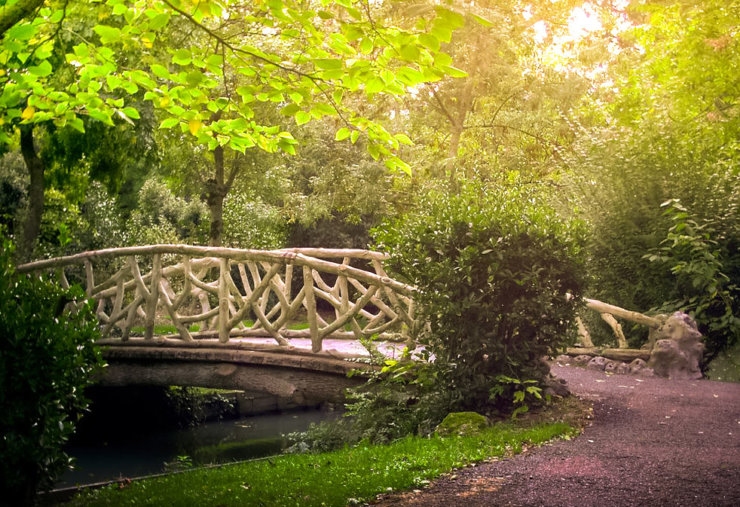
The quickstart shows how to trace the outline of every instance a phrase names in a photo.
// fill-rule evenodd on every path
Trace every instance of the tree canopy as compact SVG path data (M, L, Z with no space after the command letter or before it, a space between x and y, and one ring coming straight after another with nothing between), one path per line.
M408 168L394 153L408 138L402 134L393 135L378 123L353 111L347 97L354 94L401 96L418 84L465 73L452 67L451 58L439 48L462 23L462 15L441 6L426 10L411 27L386 26L374 16L374 3L323 0L310 3L288 0L246 2L217 0L193 2L188 0L138 1L112 0L96 3L94 25L76 26L74 16L87 7L73 2L46 2L33 15L28 7L4 33L1 56L3 93L0 97L0 121L6 128L0 141L11 142L8 127L52 121L55 125L84 130L83 114L112 126L115 119L133 121L141 116L132 99L138 93L156 109L161 128L177 128L191 136L193 142L213 150L221 145L242 153L253 146L268 151L294 152L296 142L288 128L268 122L255 114L259 102L279 104L281 113L300 125L325 116L337 116L342 124L335 137L354 141L363 133L369 138L368 150L374 157L385 156L387 165L396 170Z

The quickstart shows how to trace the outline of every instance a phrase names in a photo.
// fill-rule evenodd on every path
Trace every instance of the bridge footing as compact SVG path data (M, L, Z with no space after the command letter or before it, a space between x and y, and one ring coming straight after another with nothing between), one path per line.
M364 380L362 376L347 377L348 372L354 369L368 369L367 365L349 362L329 357L310 357L280 353L269 353L257 351L211 349L163 349L124 346L107 348L102 354L109 364L99 376L98 383L105 386L148 385L165 386L174 385L238 390L256 393L265 393L299 406L343 401L345 389L361 384Z

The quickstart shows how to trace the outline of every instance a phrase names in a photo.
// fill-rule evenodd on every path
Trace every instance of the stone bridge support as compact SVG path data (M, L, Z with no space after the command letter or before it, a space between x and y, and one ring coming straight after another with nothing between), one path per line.
M363 374L348 378L348 374L353 368L368 371L369 366L361 363L354 363L328 356L242 350L197 348L114 347L105 348L103 355L109 365L99 374L99 384L105 386L150 385L165 386L171 385L240 390L265 393L288 400L298 405L310 405L325 402L342 402L346 388L358 385L365 381Z

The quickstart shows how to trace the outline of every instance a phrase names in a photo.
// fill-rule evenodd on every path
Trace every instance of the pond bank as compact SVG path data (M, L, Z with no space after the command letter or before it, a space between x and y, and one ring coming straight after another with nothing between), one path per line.
M128 389L124 392L104 389L95 392L92 413L86 418L66 450L76 461L76 469L63 475L57 483L57 488L110 481L190 468L204 465L238 461L277 454L287 445L286 434L306 430L310 424L339 417L341 412L330 406L314 407L297 407L283 400L258 398L248 393L188 390L184 396L181 390L145 389ZM259 408L259 415L241 416L255 412L255 408Z

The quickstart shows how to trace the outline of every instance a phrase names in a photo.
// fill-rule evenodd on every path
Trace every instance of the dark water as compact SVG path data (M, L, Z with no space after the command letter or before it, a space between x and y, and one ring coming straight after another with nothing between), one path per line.
M59 488L159 473L176 468L178 462L196 466L214 463L222 463L272 455L280 452L287 444L284 434L307 429L310 423L333 419L340 415L336 412L312 409L277 414L254 416L233 420L205 423L194 428L146 432L142 430L126 435L116 432L95 443L77 443L67 448L67 452L76 459L76 469L64 475L57 484Z

